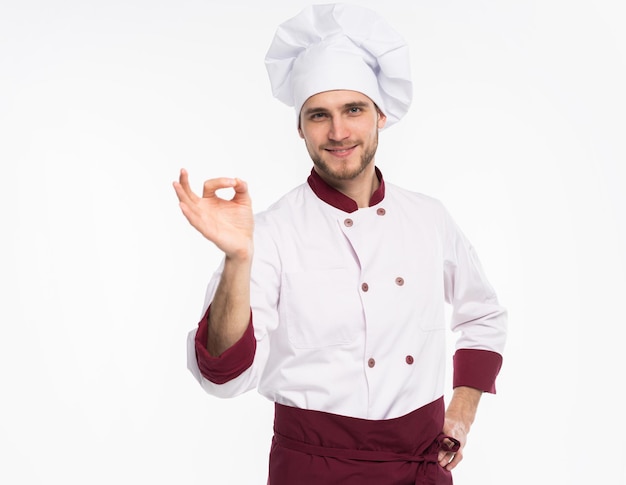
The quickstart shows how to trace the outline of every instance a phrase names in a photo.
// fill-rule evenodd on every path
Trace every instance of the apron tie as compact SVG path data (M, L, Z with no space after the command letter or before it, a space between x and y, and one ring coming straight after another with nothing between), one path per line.
M275 432L274 439L276 444L285 448L310 455L331 458L373 462L411 462L422 463L420 476L416 477L415 485L436 485L436 469L433 469L432 465L438 466L438 452L443 449L449 452L457 452L460 447L459 441L451 437L441 434L425 454L418 455L385 451L336 448L310 444L288 438ZM447 439L453 442L449 446L445 441Z

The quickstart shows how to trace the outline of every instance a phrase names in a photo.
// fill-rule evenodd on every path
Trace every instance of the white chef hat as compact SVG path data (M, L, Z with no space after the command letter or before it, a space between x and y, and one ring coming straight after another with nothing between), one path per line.
M404 40L376 13L368 9L346 4L311 5L279 26L265 58L265 62L274 96L289 106L294 106L298 118L303 105L310 96L321 92L333 90L351 90L361 92L370 98L387 117L386 127L402 119L408 110L412 97L408 48Z

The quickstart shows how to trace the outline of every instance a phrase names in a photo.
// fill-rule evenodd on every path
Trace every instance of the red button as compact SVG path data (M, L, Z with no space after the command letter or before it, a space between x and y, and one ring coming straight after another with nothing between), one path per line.
M377 210L377 215L382 216L386 214L386 210L384 208L380 208L378 209Z
M407 355L405 361L406 359L406 363L410 365L414 363L414 360L413 356L409 355Z
M375 366L375 359L371 358L368 361L368 365L371 369L372 368Z
M368 284L366 283L362 283L361 287L362 291L367 292L369 288Z
M353 226L353 220L348 218L344 220L344 225L347 227L349 227Z

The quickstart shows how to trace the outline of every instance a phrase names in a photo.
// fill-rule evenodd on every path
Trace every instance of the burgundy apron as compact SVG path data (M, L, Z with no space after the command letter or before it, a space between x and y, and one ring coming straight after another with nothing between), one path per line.
M402 417L385 420L368 420L348 417L317 411L306 410L275 404L274 438L271 446L268 485L452 485L452 474L438 464L437 458L439 450L456 451L459 446L455 439L453 448L446 448L442 431L445 412L443 398L441 398Z

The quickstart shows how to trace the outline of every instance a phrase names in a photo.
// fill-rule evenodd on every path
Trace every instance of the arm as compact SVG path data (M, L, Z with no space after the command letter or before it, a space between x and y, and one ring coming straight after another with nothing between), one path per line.
M238 179L220 178L208 180L204 184L202 197L198 196L190 189L187 172L183 169L180 173L179 181L173 184L180 203L180 208L190 224L225 253L225 263L224 270L211 306L208 335L207 348L211 355L218 356L240 339L246 330L250 320L250 274L253 252L253 217L250 199L246 183ZM231 200L222 199L216 195L217 189L232 188L236 192Z
M482 395L482 391L469 387L457 387L454 391L453 396L446 411L443 432L448 435L458 440L460 444L460 449L455 453L440 451L438 458L440 465L448 470L455 468L463 458L463 449L466 443L468 433L475 418L479 402Z
M243 335L248 326L250 318L250 274L252 255L248 257L238 258L225 258L224 269L213 300L211 304L211 311L208 318L208 336L207 349L212 356L219 356L239 340Z
M461 334L457 341L454 362L453 384L454 392L446 412L443 432L460 441L460 448L457 453L439 452L440 464L450 470L456 467L463 458L463 451L470 428L475 418L478 405L483 392L495 393L495 382L502 364L502 355L506 338L507 311L499 304L495 293L484 273L473 247L446 213L448 242L444 276L446 300L452 305L451 329Z

